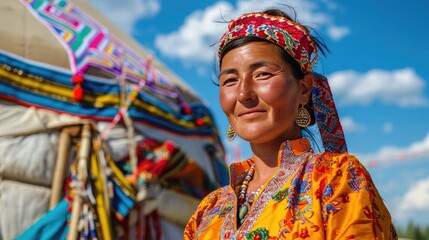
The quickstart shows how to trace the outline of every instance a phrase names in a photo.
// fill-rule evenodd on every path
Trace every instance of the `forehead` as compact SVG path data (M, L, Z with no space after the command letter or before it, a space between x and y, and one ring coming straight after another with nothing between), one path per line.
M220 66L221 70L230 67L234 65L246 65L246 63L251 63L257 61L265 61L283 65L287 63L286 62L281 55L281 49L277 45L267 42L250 42L235 48L226 53L223 58Z

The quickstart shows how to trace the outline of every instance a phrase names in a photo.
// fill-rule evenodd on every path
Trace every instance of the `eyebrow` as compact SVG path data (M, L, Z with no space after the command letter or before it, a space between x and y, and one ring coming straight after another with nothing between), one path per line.
M253 70L254 69L264 66L272 66L276 67L281 68L281 67L274 63L266 61L258 61L253 63L248 67ZM237 71L237 70L233 68L228 68L230 69L226 69L220 72L219 77L225 74L236 73Z
M279 68L281 67L276 64L272 62L264 61L257 61L259 62L252 63L250 66L251 69L255 69L259 67L266 66L271 67L269 66L274 67L279 67Z
M236 73L237 71L237 70L233 68L228 68L230 69L226 69L220 72L219 77L225 74L229 74Z

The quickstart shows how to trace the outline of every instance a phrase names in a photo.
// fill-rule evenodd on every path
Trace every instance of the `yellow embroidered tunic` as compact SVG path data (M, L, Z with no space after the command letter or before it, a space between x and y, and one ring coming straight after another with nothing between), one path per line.
M238 163L232 164L230 168L231 184L215 191L205 197L187 224L183 239L356 239L398 239L390 215L368 173L358 160L353 156L345 154L315 153L311 150L309 139L303 138L283 143L279 152L279 159L278 170L264 186L255 200L242 225L237 230L237 194L247 171L253 163L251 159Z

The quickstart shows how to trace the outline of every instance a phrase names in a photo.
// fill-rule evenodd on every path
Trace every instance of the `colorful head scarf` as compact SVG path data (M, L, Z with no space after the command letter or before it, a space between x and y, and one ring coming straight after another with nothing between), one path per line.
M219 57L225 45L233 40L240 38L249 36L261 38L269 41L281 47L295 59L304 73L311 72L312 67L316 64L318 56L316 45L305 27L282 16L274 16L258 12L243 15L237 19L230 21L227 32L222 36L219 47L218 54Z
M321 75L312 72L312 68L316 64L318 57L318 50L315 42L306 28L298 23L281 16L274 16L259 12L243 14L242 16L235 20L231 20L228 26L228 29L221 38L218 53L219 61L224 47L233 40L249 36L264 39L279 46L287 52L299 65L303 73L308 74L313 74L314 78L314 83L312 91L312 96L313 108L324 147L327 152L343 153L347 152L347 148L344 135L333 99L329 84L327 79Z

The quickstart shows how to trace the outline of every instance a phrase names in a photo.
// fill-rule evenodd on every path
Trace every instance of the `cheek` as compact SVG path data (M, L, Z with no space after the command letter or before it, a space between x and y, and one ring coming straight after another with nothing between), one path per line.
M265 101L271 104L277 105L281 105L288 101L291 96L290 97L290 92L286 84L270 83L272 84L266 84L259 87L258 91L258 95L264 98Z
M265 86L260 89L260 94L264 96L265 102L272 106L276 112L282 112L285 114L290 114L292 110L298 107L298 99L296 86L292 84L288 84L280 82L280 83Z
M234 111L234 104L235 103L233 94L227 91L221 89L219 93L219 99L222 110L227 114Z

